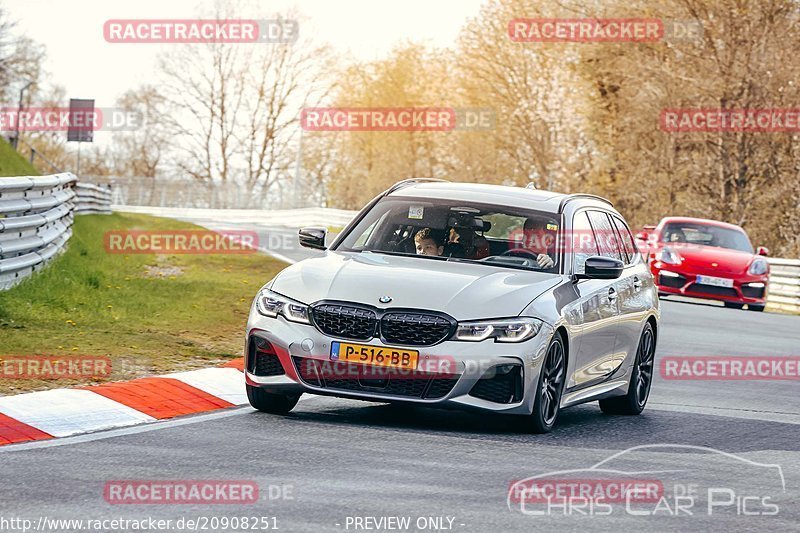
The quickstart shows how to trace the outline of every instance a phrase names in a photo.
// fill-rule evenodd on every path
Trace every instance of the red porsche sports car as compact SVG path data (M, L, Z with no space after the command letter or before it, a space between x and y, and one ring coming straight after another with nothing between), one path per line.
M768 250L761 246L755 252L745 231L739 226L717 221L680 217L666 217L656 226L647 226L636 236L649 264L656 281L660 295L679 295L723 301L726 307L741 309L746 303L751 311L763 311L766 304L769 272L769 265L764 256L768 255Z

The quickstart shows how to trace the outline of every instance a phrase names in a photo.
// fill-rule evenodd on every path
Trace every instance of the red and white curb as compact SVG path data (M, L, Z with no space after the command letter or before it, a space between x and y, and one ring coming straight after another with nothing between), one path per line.
M88 387L72 389L58 389L0 397L0 445L47 439L153 422L178 416L217 410L248 403L242 371L243 359L236 359L221 367L174 373L122 382L114 382Z

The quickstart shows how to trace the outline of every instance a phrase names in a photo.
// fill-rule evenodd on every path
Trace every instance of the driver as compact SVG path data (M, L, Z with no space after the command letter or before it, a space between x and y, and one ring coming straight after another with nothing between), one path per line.
M528 218L524 224L523 229L523 233L524 239L523 243L524 249L531 252L537 256L536 261L540 268L545 269L553 268L555 262L549 254L548 247L553 237L551 232L546 229L547 221L540 218Z

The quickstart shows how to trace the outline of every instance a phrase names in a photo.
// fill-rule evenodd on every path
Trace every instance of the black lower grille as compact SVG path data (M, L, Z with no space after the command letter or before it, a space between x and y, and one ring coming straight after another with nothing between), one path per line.
M390 312L385 314L381 319L380 325L382 338L389 343L418 346L433 345L446 339L453 333L454 323L443 317L431 314Z
M247 348L247 370L252 374L258 376L276 376L285 374L283 367L272 345L267 340L253 335L249 340Z
M331 303L314 306L312 312L314 323L323 333L334 336L362 340L369 340L376 334L377 318L376 312L368 309Z
M307 358L293 357L300 379L310 385L335 390L381 394L393 396L422 399L437 399L446 396L453 388L458 380L456 376L414 371L412 372L331 361L326 361Z
M763 298L765 291L765 287L751 287L744 284L741 289L744 297L751 298Z
M277 355L269 354L256 353L255 362L255 368L254 375L259 376L269 376L284 375L285 372Z
M468 395L481 399L497 403L506 404L521 401L522 397L521 366L517 365L509 366L501 366L490 369L484 375L472 388Z
M684 276L680 276L676 277L666 276L661 272L659 275L659 285L672 288L681 288L686 283L686 279Z
M689 291L700 292L707 294L717 295L722 296L734 297L735 298L739 296L736 290L732 288L720 287L709 285L693 283L688 288Z
M425 398L432 399L444 398L453 388L458 380L455 378L433 378L425 395Z

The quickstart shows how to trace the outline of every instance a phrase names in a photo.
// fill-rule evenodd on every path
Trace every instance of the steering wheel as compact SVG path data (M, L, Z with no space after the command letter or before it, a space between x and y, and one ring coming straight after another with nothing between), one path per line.
M524 256L533 260L537 261L539 255L529 250L521 248L514 248L506 251L501 254L501 256Z

